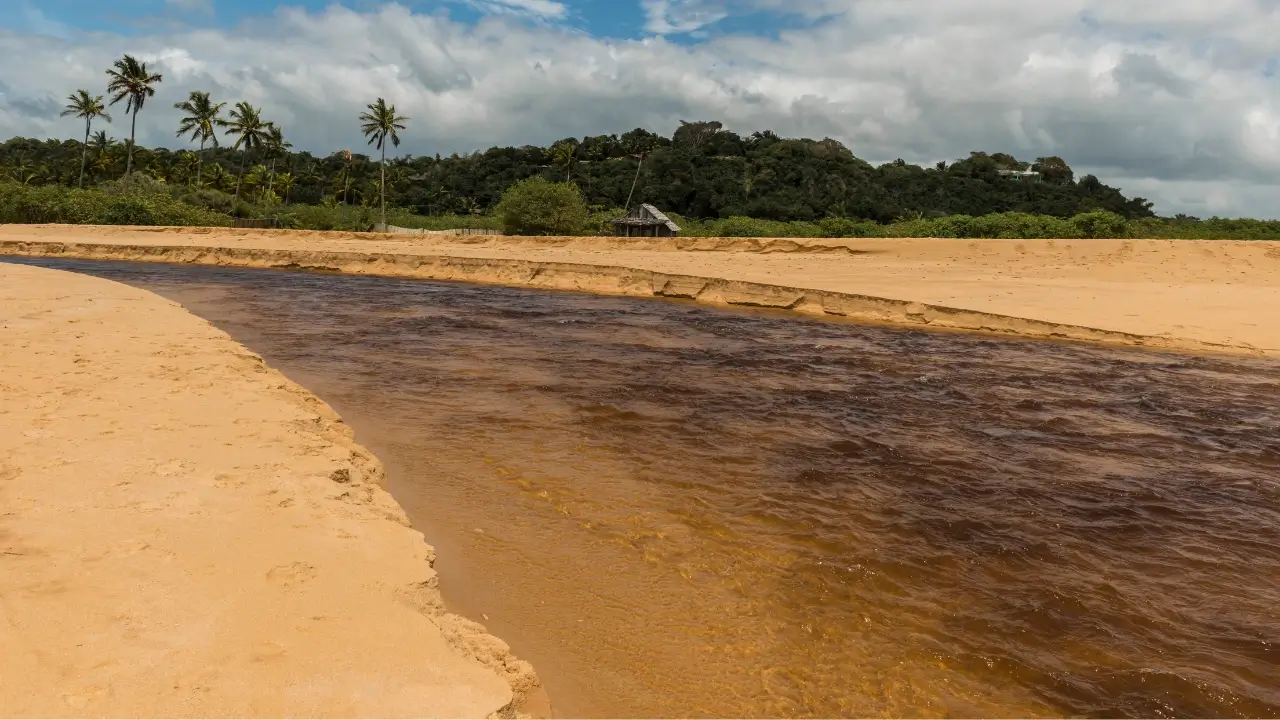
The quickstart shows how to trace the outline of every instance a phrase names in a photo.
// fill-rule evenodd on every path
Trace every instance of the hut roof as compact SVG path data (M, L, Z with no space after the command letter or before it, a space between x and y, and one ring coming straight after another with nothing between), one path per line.
M674 232L680 232L681 228L667 216L651 204L641 204L635 211L624 217L613 220L614 225L651 226L664 225Z

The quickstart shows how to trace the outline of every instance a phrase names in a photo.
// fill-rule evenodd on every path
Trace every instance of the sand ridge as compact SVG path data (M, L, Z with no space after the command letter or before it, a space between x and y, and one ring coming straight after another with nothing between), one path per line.
M1264 241L868 239L820 240L714 238L638 239L599 237L512 238L496 236L397 236L356 233L216 228L144 228L10 225L0 228L0 253L285 268L470 281L643 296L676 297L717 304L768 307L864 321L1164 348L1262 355L1280 354L1280 243Z
M467 717L506 716L544 701L532 670L480 626L444 611L437 588L432 551L385 489L383 468L328 407L218 330L167 299L125 285L71 273L0 263L0 648L0 716L296 716Z

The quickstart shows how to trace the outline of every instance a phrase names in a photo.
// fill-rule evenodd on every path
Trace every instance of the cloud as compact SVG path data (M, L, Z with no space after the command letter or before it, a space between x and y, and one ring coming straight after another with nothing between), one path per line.
M568 8L564 3L553 0L462 0L469 6L484 13L494 15L512 15L529 17L544 20L562 20L567 18L569 14Z
M1077 169L1155 201L1159 212L1280 217L1280 79L1274 75L1275 44L1265 29L1280 26L1280 9L1270 0L1220 0L1211 7L1200 0L1059 0L1053 4L1008 0L788 0L793 11L829 19L810 28L784 31L774 39L738 35L681 45L657 36L631 40L596 38L552 22L531 24L510 14L489 16L472 25L390 4L360 13L335 4L317 13L295 8L235 30L174 30L119 36L100 33L62 40L0 30L0 52L25 62L0 66L0 135L74 137L76 128L52 109L78 86L102 93L107 65L125 51L144 57L166 75L164 84L139 118L139 142L175 146L176 115L169 107L192 89L210 90L219 100L249 100L282 125L295 147L321 153L363 146L356 119L363 106L381 95L413 119L401 150L418 154L465 152L495 144L547 143L566 136L618 132L641 126L669 134L681 120L720 119L740 133L769 128L785 134L836 138L873 163L902 158L924 164L966 156L970 150L1005 151L1022 158L1059 154ZM782 0L742 0L734 6L681 2L681 11L724 7L733 12L779 8ZM560 12L534 2L508 8ZM673 28L684 16L665 14ZM114 135L128 127L117 118Z
M641 6L645 16L645 31L661 35L689 33L720 21L728 16L729 12L723 3L700 0L641 0Z
M810 19L829 17L847 16L851 11L849 2L841 0L639 0L645 19L644 30L649 33L664 35L697 34L704 29L734 15L763 12L786 16L797 16Z
M31 4L28 0L23 0L20 15L30 33L60 38L68 38L71 34L71 29L66 25L49 17L36 6Z

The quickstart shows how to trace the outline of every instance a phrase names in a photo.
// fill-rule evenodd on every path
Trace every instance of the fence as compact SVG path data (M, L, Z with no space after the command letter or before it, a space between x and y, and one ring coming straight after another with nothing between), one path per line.
M374 224L374 231L395 234L431 236L494 236L503 234L498 230L483 228L460 228L441 230L433 230L404 228L390 225Z

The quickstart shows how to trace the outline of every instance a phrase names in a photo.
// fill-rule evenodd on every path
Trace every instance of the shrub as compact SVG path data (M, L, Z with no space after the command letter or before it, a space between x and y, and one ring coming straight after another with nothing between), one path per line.
M1130 228L1127 219L1115 213L1106 211L1092 211L1074 216L1070 221L1077 231L1080 237L1089 238L1121 238L1128 237Z
M101 192L108 195L170 195L170 189L167 184L144 173L134 173L119 179L106 181L99 184L96 189Z
M235 202L233 195L215 189L203 188L202 189L188 192L179 196L180 200L188 204L217 212L230 214Z
M568 183L554 183L538 176L518 182L506 191L496 209L496 213L502 224L503 232L512 235L563 235L576 234L582 230L588 219L588 211L580 189L575 185Z
M881 226L873 222L856 220L848 218L833 218L824 219L818 222L824 237L831 238L845 238L876 237L882 233Z
M313 205L292 205L275 209L274 215L278 220L281 227L308 230L365 232L372 230L377 219L371 209L358 206L337 205L332 207Z
M217 226L231 225L231 219L227 215L192 206L172 198L165 189L157 193L153 185L149 191L145 183L117 184L105 191L101 189L83 190L56 186L30 187L11 182L0 182L0 223L60 223L67 224Z

